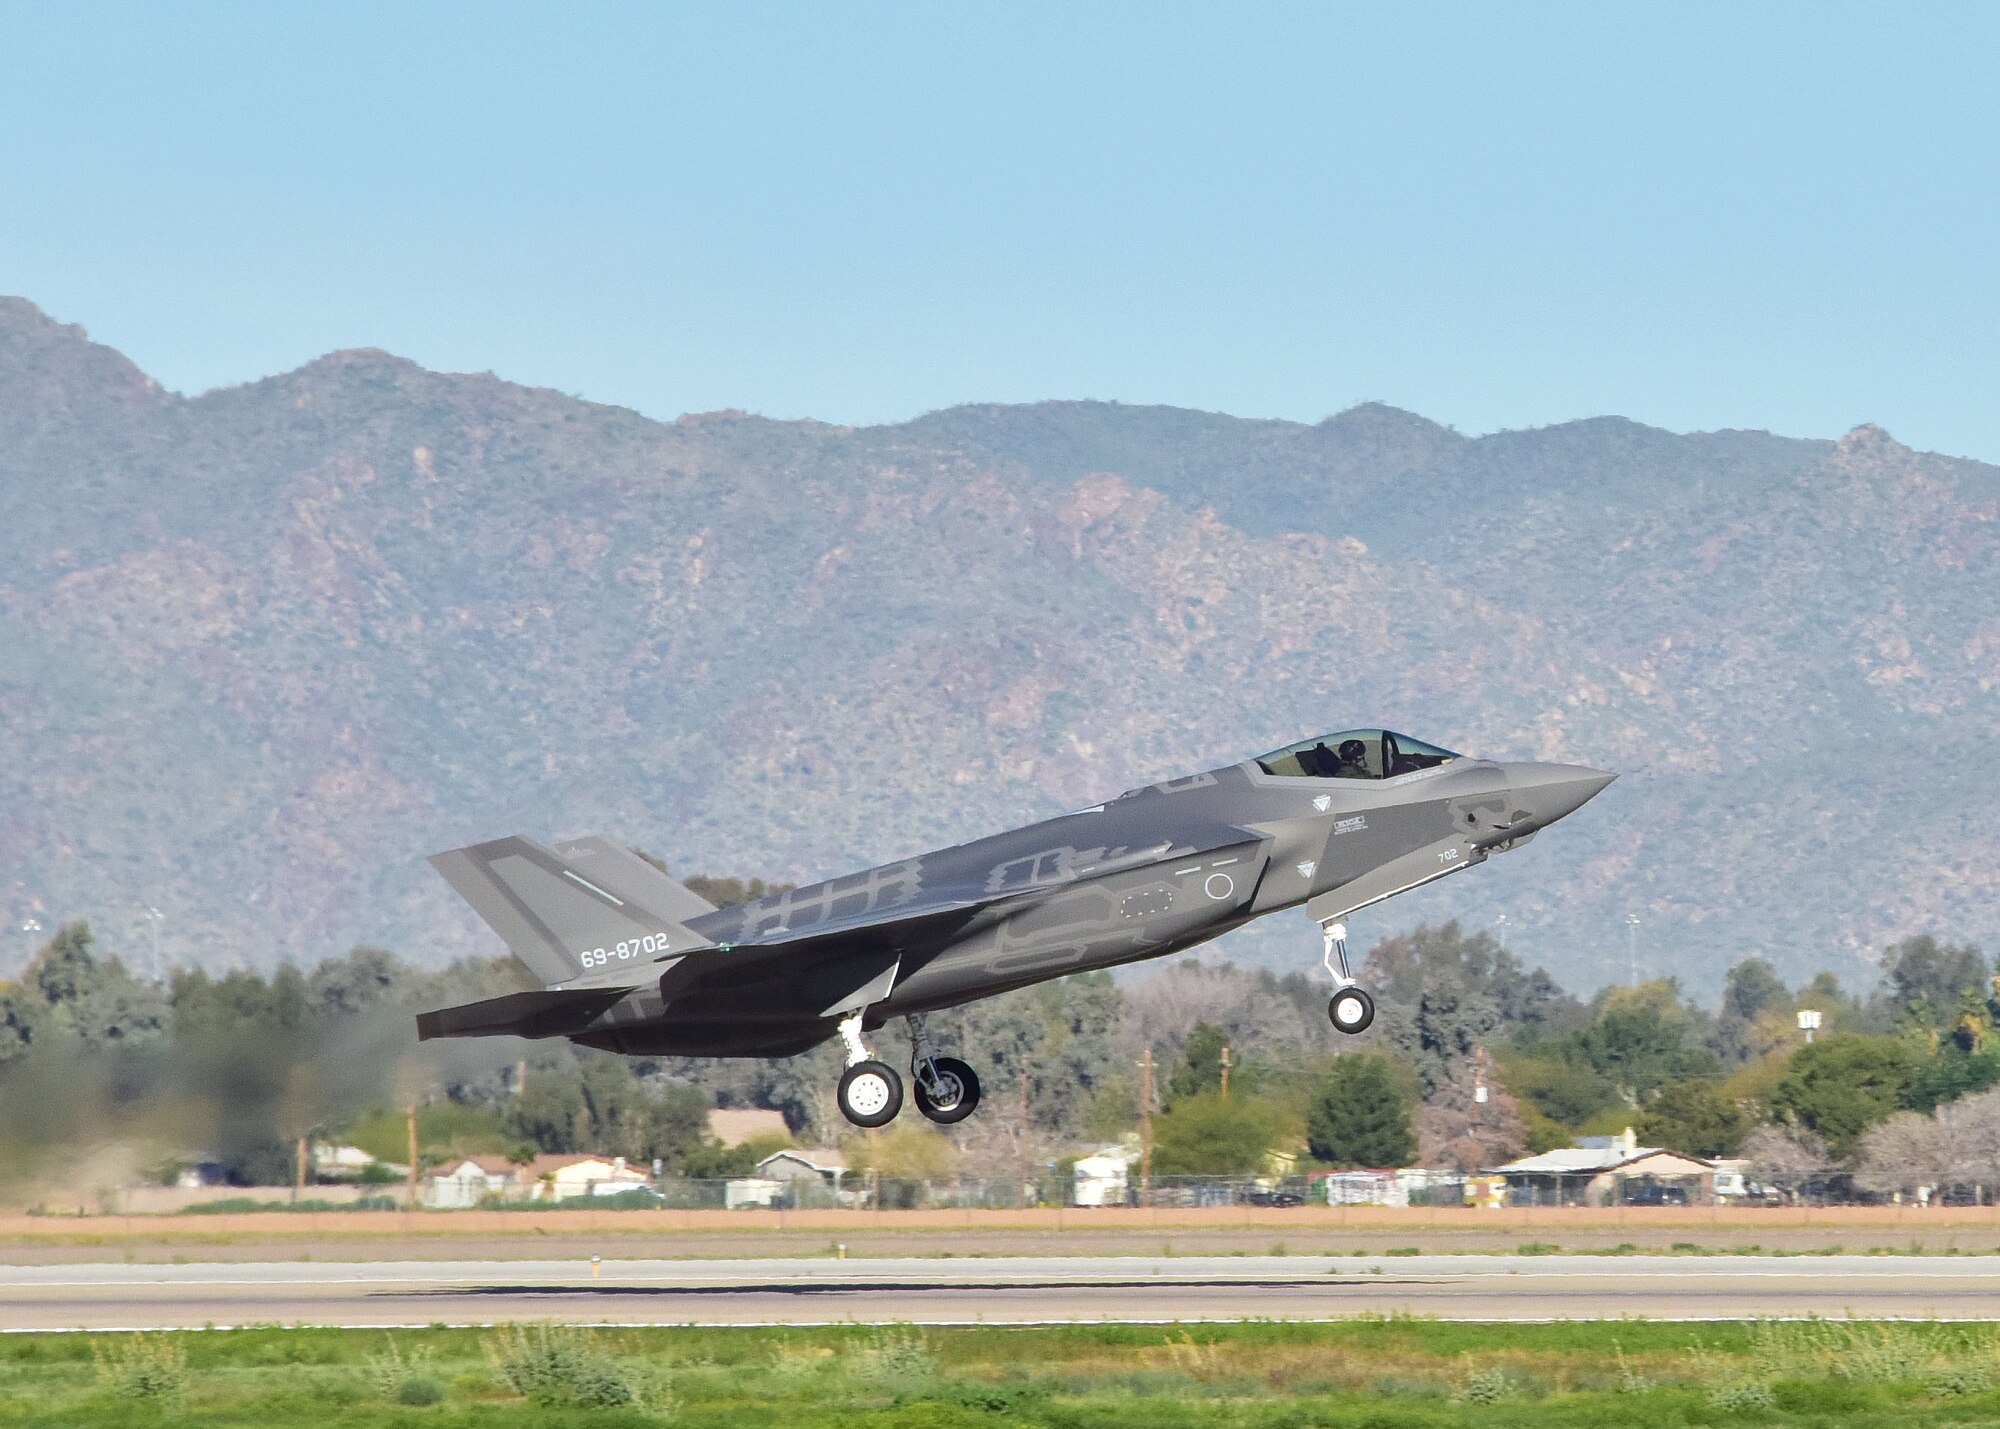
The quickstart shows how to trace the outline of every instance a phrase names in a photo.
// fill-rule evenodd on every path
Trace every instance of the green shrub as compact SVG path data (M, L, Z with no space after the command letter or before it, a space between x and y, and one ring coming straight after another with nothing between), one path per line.
M99 1382L122 1398L176 1403L185 1397L190 1381L186 1349L180 1340L168 1334L149 1334L141 1332L122 1340L93 1341L91 1347Z
M1616 1390L1620 1394L1641 1393L1653 1388L1652 1380L1638 1373L1624 1356L1621 1343L1614 1339L1613 1346L1617 1371Z
M848 1352L845 1368L856 1378L900 1397L926 1391L937 1379L937 1364L935 1354L922 1334L905 1326L879 1332L865 1343Z
M1468 1361L1458 1384L1455 1398L1464 1403L1480 1405L1494 1404L1505 1398L1517 1388L1512 1377L1504 1368L1497 1366L1473 1368Z
M414 1376L404 1380L397 1389L394 1396L395 1402L403 1406L419 1407L435 1405L445 1398L445 1387L436 1379L426 1376Z
M1950 1364L1934 1369L1924 1377L1927 1392L1936 1397L1957 1397L1985 1392L1995 1387L1995 1373L1988 1364L1974 1363Z
M407 1405L425 1405L438 1403L444 1396L443 1387L429 1370L434 1351L428 1346L419 1346L405 1354L394 1339L389 1338L381 1354L368 1356L364 1361L365 1372L375 1393L384 1400Z
M1772 1409L1775 1405L1775 1396L1769 1382L1752 1378L1736 1378L1722 1381L1710 1386L1706 1396L1709 1405L1720 1410L1735 1412Z
M497 1375L516 1392L539 1406L593 1408L637 1406L642 1398L632 1380L622 1370L617 1359L591 1330L574 1327L545 1324L533 1327L511 1326L487 1338L486 1354Z
M1775 1397L1768 1374L1760 1375L1745 1369L1743 1365L1698 1342L1690 1351L1694 1375L1705 1387L1705 1398L1711 1407L1726 1411L1737 1412L1768 1409L1775 1405ZM1753 1354L1753 1363L1759 1362Z
M1752 1332L1752 1358L1758 1368L1770 1377L1793 1380L1842 1379L1858 1383L1890 1383L1921 1380L1938 1365L1995 1368L1991 1345L1972 1339L1964 1329L1934 1324L1862 1323L1813 1319L1795 1322L1760 1322Z

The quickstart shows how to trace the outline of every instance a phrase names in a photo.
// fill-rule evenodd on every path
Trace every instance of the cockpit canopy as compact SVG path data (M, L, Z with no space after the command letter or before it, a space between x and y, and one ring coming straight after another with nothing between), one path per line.
M1256 761L1265 772L1275 776L1360 779L1383 779L1437 766L1461 756L1453 752L1392 731L1365 728L1320 736L1262 756Z

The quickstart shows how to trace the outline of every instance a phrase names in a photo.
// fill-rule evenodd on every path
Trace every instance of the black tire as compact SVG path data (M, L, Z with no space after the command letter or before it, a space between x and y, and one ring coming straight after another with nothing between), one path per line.
M1372 1023L1375 1009L1372 998L1359 987L1350 986L1339 989L1328 1002L1328 1018L1336 1031L1351 1035L1365 1031Z
M844 1072L838 1085L837 1098L842 1113L854 1125L865 1128L881 1127L894 1120L901 1110L904 1094L901 1078L891 1066L879 1061L870 1060L855 1064Z
M968 1064L956 1058L941 1057L934 1059L934 1068L940 1081L957 1088L956 1095L942 1102L933 1099L921 1076L912 1076L913 1095L921 1114L936 1124L949 1125L962 1121L971 1115L978 1105L981 1093L980 1084L975 1072Z

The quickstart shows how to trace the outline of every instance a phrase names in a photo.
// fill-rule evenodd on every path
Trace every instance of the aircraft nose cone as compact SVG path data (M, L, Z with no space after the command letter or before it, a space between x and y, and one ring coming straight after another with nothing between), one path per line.
M1526 812L1533 827L1539 829L1555 822L1573 812L1611 783L1617 775L1585 766L1542 764L1508 766L1509 784L1518 808Z

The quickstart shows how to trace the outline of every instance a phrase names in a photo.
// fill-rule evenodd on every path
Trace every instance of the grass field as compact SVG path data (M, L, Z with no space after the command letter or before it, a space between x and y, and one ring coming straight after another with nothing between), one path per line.
M1397 1319L1318 1325L1257 1324L1177 1330L1118 1326L1020 1329L578 1330L549 1327L398 1332L269 1329L160 1335L27 1335L0 1340L0 1424L66 1425L681 1425L1115 1426L1466 1425L2000 1424L2000 1326L1818 1322L1687 1326L1640 1322L1486 1326Z

